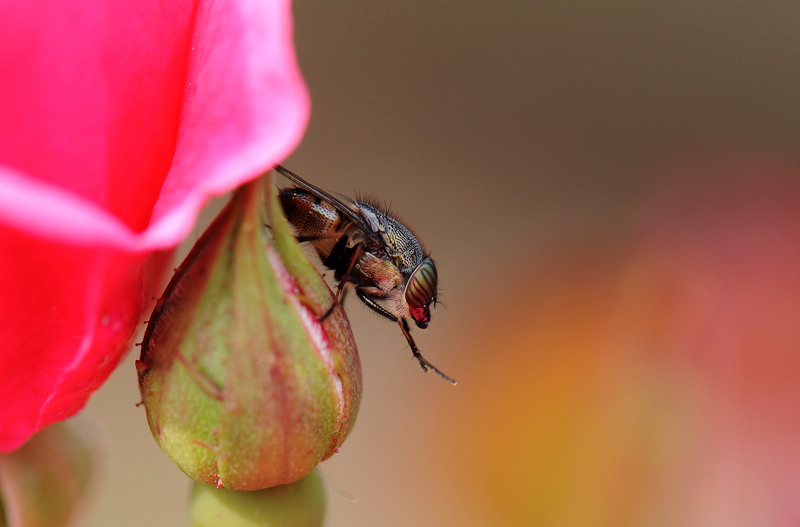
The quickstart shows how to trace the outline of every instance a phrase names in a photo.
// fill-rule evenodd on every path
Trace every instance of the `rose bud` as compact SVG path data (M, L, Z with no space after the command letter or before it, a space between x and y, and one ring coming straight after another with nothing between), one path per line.
M221 489L195 482L193 486L190 501L190 514L193 527L316 527L322 525L325 511L325 494L323 482L317 471L294 483L256 491L234 491L227 489Z
M295 239L272 191L263 197L270 180L266 177L238 189L227 206L201 237L173 277L151 315L137 366L141 393L151 431L159 446L187 475L199 482L237 490L256 490L297 481L337 450L353 426L361 395L361 369L354 338L342 306L337 304L328 317L322 317L336 299Z
M54 424L40 431L14 452L0 455L0 527L62 527L75 524L76 517L80 517L92 489L92 479L97 461L97 445L72 424L63 422Z

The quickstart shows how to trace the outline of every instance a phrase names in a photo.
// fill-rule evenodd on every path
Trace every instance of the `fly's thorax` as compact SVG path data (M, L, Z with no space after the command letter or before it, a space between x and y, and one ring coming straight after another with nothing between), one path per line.
M384 256L392 261L399 269L403 276L407 278L425 257L422 245L410 229L401 222L374 205L359 202L360 213L370 227L374 229L374 233L381 237L385 245L383 249Z

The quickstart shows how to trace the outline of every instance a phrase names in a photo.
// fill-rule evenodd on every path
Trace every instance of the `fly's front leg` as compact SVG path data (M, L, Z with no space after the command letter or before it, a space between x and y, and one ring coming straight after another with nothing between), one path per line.
M376 296L384 294L382 290L374 287L361 286L356 288L356 293L357 295L365 305L380 315L394 322L398 322L398 318L393 314L374 301L369 295Z
M387 310L370 298L367 294L369 290L368 288L356 288L356 293L365 305L382 316L394 322L398 323L411 349L413 355L418 361L423 370L427 372L428 367L441 377L455 386L458 382L447 375L423 357L411 335L407 320L403 318L399 318Z
M409 345L415 358L419 361L421 367L426 372L428 367L441 377L456 386L457 381L447 375L422 356L413 339L411 336L408 324L406 319L399 319L398 322Z

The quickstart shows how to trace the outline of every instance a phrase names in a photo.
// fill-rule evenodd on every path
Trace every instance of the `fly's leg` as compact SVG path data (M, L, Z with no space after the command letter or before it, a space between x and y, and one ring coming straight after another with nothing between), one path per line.
M458 382L447 375L422 356L413 339L410 334L409 326L406 319L399 319L398 322L409 345L415 358L419 361L421 367L426 372L428 367L441 377L455 386Z
M336 298L329 308L322 315L317 318L318 322L322 322L330 316L337 305L342 305L347 291L341 286L345 283L340 281L340 285L337 289L337 293Z
M349 281L356 264L363 254L364 250L363 246L360 243L352 248L352 251L347 261L347 265L343 272L339 278L337 289L336 300L330 307L318 320L321 322L331 315L334 309L338 305L342 305L346 294L345 286Z
M315 241L332 238L340 238L345 235L339 233L325 233L327 234L311 235L299 235L295 236L295 237L299 243L310 242Z
M447 375L435 366L422 355L414 341L411 335L407 320L403 318L399 318L387 310L367 296L364 290L356 288L356 293L365 305L382 316L394 322L398 323L411 349L413 355L418 361L423 370L427 372L429 368L441 377L455 386L458 382Z
M340 279L337 288L336 298L329 308L321 315L317 317L318 322L322 322L330 316L337 305L342 305L346 294L344 287L359 257L363 254L363 247L359 244L351 249L347 261L347 265L344 278ZM335 254L340 255L348 250L346 246L348 238L347 234L333 232L331 233L296 235L295 237L299 243L310 242L333 238L339 238L328 259ZM327 267L334 269L336 264L327 260L322 263Z

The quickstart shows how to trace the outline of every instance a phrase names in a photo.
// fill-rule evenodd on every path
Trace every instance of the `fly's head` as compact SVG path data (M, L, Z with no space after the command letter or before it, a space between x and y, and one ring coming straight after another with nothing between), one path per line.
M426 328L431 318L430 311L431 303L435 311L438 298L437 286L438 278L438 274L434 261L429 257L425 257L422 261L412 272L408 279L405 287L404 296L409 308L409 313L419 328Z

